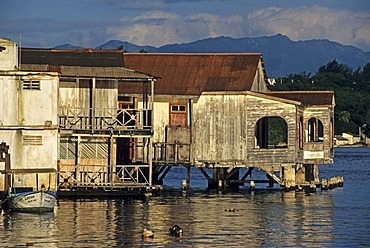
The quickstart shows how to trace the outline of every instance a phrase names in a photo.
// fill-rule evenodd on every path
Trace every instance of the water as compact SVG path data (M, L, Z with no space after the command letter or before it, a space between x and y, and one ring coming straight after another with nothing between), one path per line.
M191 186L192 190L187 194L181 192L181 180L186 179L186 171L180 168L172 170L165 180L166 187L161 196L138 199L121 199L59 200L54 213L44 214L34 214L2 212L0 218L0 247L25 247L27 243L37 247L359 247L370 246L370 198L368 191L370 180L370 148L336 148L334 165L320 165L320 177L344 176L344 187L308 194L301 192L283 192L279 190L260 189L253 193L249 193L246 187L242 187L239 192L220 193L206 190L206 179L196 170L192 170ZM181 225L185 234L180 238L169 236L169 228L175 224ZM143 239L141 235L143 228L149 228L155 232L154 239ZM235 208L236 212L226 212L226 208Z

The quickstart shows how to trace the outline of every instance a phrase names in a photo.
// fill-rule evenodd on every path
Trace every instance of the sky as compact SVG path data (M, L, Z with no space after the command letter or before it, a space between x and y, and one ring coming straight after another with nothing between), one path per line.
M139 45L149 45L157 47L167 44L186 43L211 37L225 36L234 38L270 36L280 33L295 41L299 40L326 39L338 42L344 45L351 45L359 48L366 52L370 52L370 0L0 0L0 37L7 38L19 43L24 47L49 48L64 44L94 48L111 40L120 40L129 42Z

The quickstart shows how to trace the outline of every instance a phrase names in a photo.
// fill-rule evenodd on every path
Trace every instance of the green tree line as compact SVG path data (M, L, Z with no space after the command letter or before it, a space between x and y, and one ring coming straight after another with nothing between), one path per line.
M276 84L268 88L273 91L280 91L301 90L305 91L316 90L333 90L335 93L335 134L340 134L344 132L354 134L358 134L360 126L368 136L370 129L370 62L364 66L355 70L340 62L333 60L318 69L315 75L304 72L297 74L292 74L286 77L276 79Z

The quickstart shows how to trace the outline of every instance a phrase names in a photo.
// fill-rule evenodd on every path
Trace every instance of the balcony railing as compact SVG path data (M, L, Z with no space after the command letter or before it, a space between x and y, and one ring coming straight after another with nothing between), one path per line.
M171 143L155 142L157 143L153 143L153 162L158 163L172 163L176 164L178 163L182 164L186 163L190 163L191 156L190 153L190 144L181 143L175 142L176 143Z
M100 108L96 109L86 108L59 108L59 126L61 129L82 130L107 130L112 129L116 130L143 129L151 129L151 115L152 111L149 109L118 109Z

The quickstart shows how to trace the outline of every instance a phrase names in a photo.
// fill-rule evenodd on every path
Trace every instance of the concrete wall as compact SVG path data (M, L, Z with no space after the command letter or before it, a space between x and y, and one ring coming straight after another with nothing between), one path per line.
M0 70L16 70L18 67L18 47L16 43L9 40L8 39L0 38L0 46L6 49L1 51L0 52Z
M24 168L52 168L57 169L58 149L58 96L59 78L58 73L53 73L21 71L15 71L13 65L17 64L16 52L7 52L7 58L1 57L0 61L5 63L1 63L0 78L0 141L5 143L9 146L9 150L11 163L11 168L17 169ZM27 186L28 180L35 180L26 176L20 176L17 180L17 186ZM0 176L0 190L2 190L4 185L4 176ZM5 169L5 163L0 163L0 169ZM13 43L9 43L12 48L17 46ZM40 184L43 179L40 175ZM0 56L5 55L1 51ZM30 85L37 85L31 88Z

